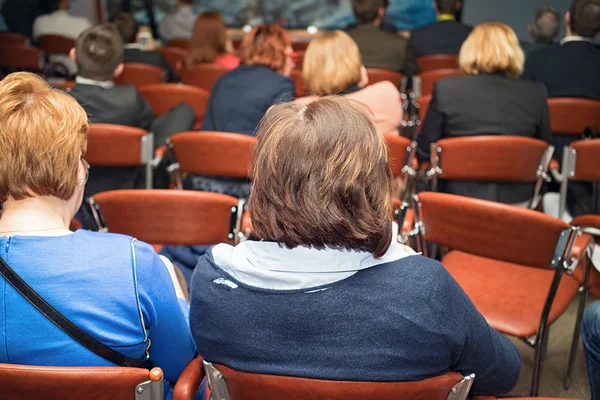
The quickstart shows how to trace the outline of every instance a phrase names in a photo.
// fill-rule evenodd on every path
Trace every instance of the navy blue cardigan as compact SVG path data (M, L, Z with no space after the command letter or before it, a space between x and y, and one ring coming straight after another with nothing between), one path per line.
M212 89L207 110L201 130L213 130L253 135L258 124L264 114L272 104L293 100L295 96L295 90L293 82L290 78L276 72L266 67L260 66L248 66L242 65L227 73L219 78ZM213 120L213 114L216 121L216 125Z
M454 371L464 374L476 373L472 393L481 395L506 393L516 385L520 374L520 356L516 348L508 339L491 328L460 287L439 262L415 255L360 271L348 278L322 287L303 290L269 290L249 286L233 278L216 264L210 249L200 260L192 278L191 327L200 354L207 360L247 372L336 380L365 381L414 381ZM223 279L234 283L225 286Z

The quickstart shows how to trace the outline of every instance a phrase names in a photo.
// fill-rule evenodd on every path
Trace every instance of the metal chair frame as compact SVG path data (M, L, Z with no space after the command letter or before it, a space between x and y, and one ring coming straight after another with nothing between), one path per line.
M574 178L576 173L577 150L569 146L565 146L563 149L563 161L561 167L561 174L558 176L554 175L554 177L560 184L560 201L558 218L562 219L566 210L566 206L568 183L570 178ZM592 139L595 140L600 140L600 139Z
M525 342L534 349L533 371L530 389L530 395L537 398L542 364L547 346L548 318L562 277L565 272L572 272L574 268L569 256L577 237L581 232L579 227L571 227L562 231L556 244L552 259L549 267L555 271L543 309L539 324L537 333L535 337L523 338ZM568 387L576 354L582 317L587 296L587 286L589 279L589 266L585 267L584 279L578 312L564 385ZM415 226L418 231L417 239L418 249L424 256L428 257L428 249L426 235L427 228L422 221L423 210L418 195L414 195L413 200L416 222Z

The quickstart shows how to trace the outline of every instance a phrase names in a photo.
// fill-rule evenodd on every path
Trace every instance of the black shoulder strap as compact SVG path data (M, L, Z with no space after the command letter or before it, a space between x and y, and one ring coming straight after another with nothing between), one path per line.
M99 356L110 362L119 366L128 367L146 368L149 369L153 368L152 362L148 359L143 361L131 358L120 353L103 344L80 329L53 307L32 288L0 257L0 273L25 299L42 313L47 318L58 327L82 345Z

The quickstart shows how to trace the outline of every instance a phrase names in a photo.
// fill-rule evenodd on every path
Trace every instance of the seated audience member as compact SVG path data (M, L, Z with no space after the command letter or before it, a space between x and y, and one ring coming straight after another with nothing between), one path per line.
M417 139L419 159L429 160L431 143L443 138L463 136L486 135L514 135L538 138L550 143L552 142L546 91L542 84L517 79L523 72L524 55L514 31L505 24L494 21L487 21L476 26L462 47L459 56L460 68L465 75L443 79L436 83L429 108L420 133ZM440 181L440 190L449 193L512 204L528 202L533 193L533 185L526 183L493 183Z
M381 131L385 133L397 133L402 117L402 107L399 90L390 82L384 81L368 86L368 78L365 67L361 64L361 58L358 47L346 33L338 30L325 33L313 40L308 47L304 58L303 73L305 83L311 95L317 96L339 94L366 104L373 114L376 123ZM305 104L317 98L312 96L295 100L299 102Z
M461 0L436 0L434 4L437 14L437 22L433 24L412 31L409 45L414 53L415 57L437 54L458 54L462 45L472 30L472 27L457 22L456 17L462 6Z
M525 65L524 78L544 83L547 89L549 97L579 97L600 100L600 49L594 45L593 41L600 31L600 0L574 0L569 11L565 14L565 21L566 37L561 41L559 46L552 46L530 54Z
M353 9L358 26L347 32L358 46L364 65L368 68L380 68L403 72L406 75L411 76L418 73L419 69L413 56L408 46L408 40L400 35L384 31L380 28L381 22L388 4L388 0L353 0Z
M241 65L219 78L212 89L207 110L201 130L222 131L253 135L258 123L269 107L275 103L292 100L295 95L295 88L293 82L289 77L295 64L291 57L292 50L290 40L286 31L275 24L255 26L243 39L240 49L240 57Z
M128 236L82 230L70 233L68 225L81 204L88 171L85 156L87 142L88 116L72 97L60 91L51 89L41 78L29 73L14 73L0 82L0 185L0 201L3 205L3 214L0 220L0 257L35 291L76 326L106 346L140 364L148 359L163 370L166 382L165 393L169 392L183 369L195 355L195 345L167 268L151 246ZM8 282L2 282L3 294L0 298L0 309L9 311L0 318L2 337L1 363L56 366L115 366L112 362L74 340L28 302Z
M30 38L32 37L33 24L38 16L46 14L55 10L55 7L50 0L45 1L35 0L3 0L0 4L0 13L6 25L7 31L21 34Z
M278 104L267 112L258 129L249 208L255 232L263 241L246 241L234 247L222 243L213 247L200 260L192 278L191 327L199 352L206 360L246 372L334 380L387 382L420 380L452 371L477 375L471 394L496 394L509 392L515 385L520 375L520 354L512 343L490 327L459 286L439 262L421 256L392 239L392 176L384 137L360 103L337 97L326 97L306 105Z
M154 40L152 39L144 46L141 42L139 34L140 29L137 22L130 13L123 13L118 14L114 21L114 24L119 32L124 43L123 62L128 63L139 63L151 65L158 67L166 71L168 81L173 82L177 81L177 74L172 70L164 56L154 50Z
M185 60L185 67L191 69L195 64L206 63L211 63L216 64L228 69L236 68L240 62L239 57L233 54L233 46L231 42L227 37L226 27L223 21L221 14L217 12L205 12L198 16L195 23L190 45L187 56Z
M547 4L538 9L531 22L527 27L528 32L530 36L530 41L521 42L521 47L528 53L550 46L554 44L554 40L560 31L560 16L556 8L551 5Z
M186 104L178 104L166 114L154 119L151 108L134 86L129 85L115 86L112 79L123 70L123 42L115 26L111 24L104 24L95 26L83 32L77 40L72 55L78 65L78 74L75 80L76 84L68 91L85 110L91 123L105 123L123 125L141 128L153 132L156 146L163 145L171 134L192 130L195 119L194 109ZM139 187L143 180L142 171L112 167L103 167L92 170L90 182L86 190L86 197L103 190Z
M582 329L582 340L584 345L587 368L589 379L591 396L591 400L600 400L600 301L596 301L587 308L583 316Z
M188 39L191 37L196 18L196 14L193 9L194 0L176 0L176 11L172 14L165 16L158 26L158 32L164 43L174 39L183 38Z
M34 22L33 27L33 38L38 40L40 36L47 35L56 35L66 37L71 39L75 39L85 30L92 26L91 22L85 18L70 15L68 11L70 4L70 0L52 0L55 11L48 14L39 16ZM67 68L69 74L74 75L77 71L75 63L70 59L68 55L58 55L50 55L50 61L56 63L61 64Z

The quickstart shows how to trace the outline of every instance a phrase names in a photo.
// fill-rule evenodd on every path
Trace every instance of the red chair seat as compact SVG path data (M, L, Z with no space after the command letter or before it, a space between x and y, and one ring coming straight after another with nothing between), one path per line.
M554 270L529 267L473 255L459 251L451 251L443 258L442 263L449 272L460 285L491 326L495 329L503 333L520 337L528 337L537 333L542 312L554 274ZM556 320L565 310L579 289L579 284L576 279L564 274L548 319L549 324Z

